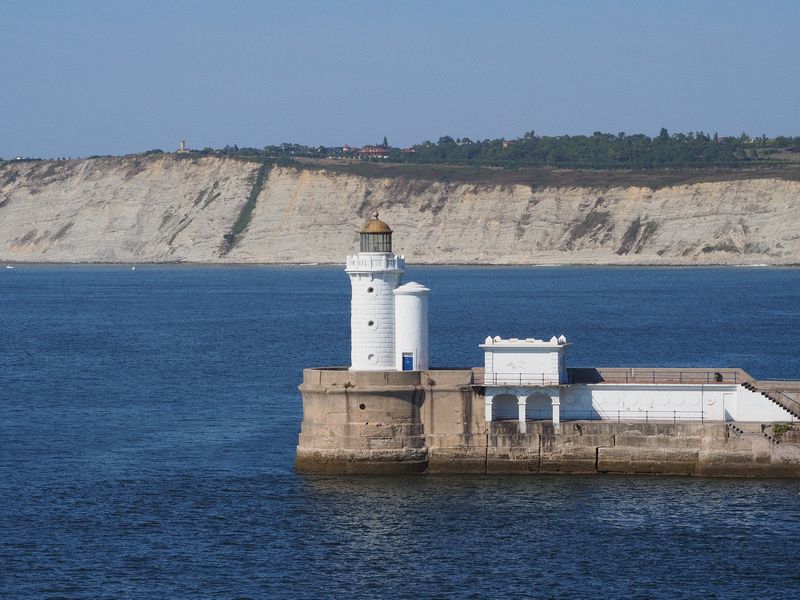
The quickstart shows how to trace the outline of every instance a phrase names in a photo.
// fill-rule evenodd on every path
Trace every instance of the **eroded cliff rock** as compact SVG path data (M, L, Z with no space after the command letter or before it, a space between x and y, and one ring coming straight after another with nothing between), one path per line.
M652 188L636 185L540 185L458 181L385 175L365 176L312 166L269 166L259 178L260 163L220 158L165 155L64 161L8 162L0 165L0 260L16 262L149 262L318 263L341 262L344 253L356 247L356 228L374 209L395 229L395 250L419 263L542 264L800 264L800 182L791 179L747 177Z

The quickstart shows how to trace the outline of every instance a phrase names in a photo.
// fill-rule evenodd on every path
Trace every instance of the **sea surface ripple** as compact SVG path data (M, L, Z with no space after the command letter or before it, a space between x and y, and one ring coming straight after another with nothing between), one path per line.
M143 266L137 267L23 266L0 272L0 597L13 598L800 598L800 481L726 480L661 477L316 477L295 475L292 465L302 411L297 387L304 367L347 364L349 356L349 283L341 268ZM785 268L428 268L410 268L404 281L417 280L431 287L431 355L434 366L469 366L481 363L478 345L487 335L548 337L564 333L572 344L568 359L571 366L740 366L760 378L800 378L800 270Z

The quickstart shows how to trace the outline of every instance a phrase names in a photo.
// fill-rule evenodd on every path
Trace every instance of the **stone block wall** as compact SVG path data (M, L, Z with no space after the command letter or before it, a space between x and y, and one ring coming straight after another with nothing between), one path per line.
M527 432L520 434L517 421L485 422L482 390L471 386L471 370L385 371L361 372L342 369L306 369L301 387L304 413L295 463L299 471L313 473L377 473L598 474L633 473L712 476L761 476L800 477L800 444L788 437L780 443L757 427L733 429L723 422L658 423L601 421L565 421L557 431L551 421L529 421Z

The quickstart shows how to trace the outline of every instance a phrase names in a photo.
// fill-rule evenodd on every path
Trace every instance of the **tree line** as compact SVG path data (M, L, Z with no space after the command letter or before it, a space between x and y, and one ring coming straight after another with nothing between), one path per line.
M783 151L800 152L800 136L796 137L750 138L746 133L736 137L722 137L701 132L677 133L671 134L663 127L658 136L652 137L642 134L628 135L623 132L616 134L597 132L591 135L538 136L532 131L515 140L495 139L473 141L468 138L455 139L449 136L442 137L435 143L430 141L414 146L414 153L399 153L391 158L405 162L452 163L513 167L524 166L546 166L595 169L618 168L654 168L719 166L726 167L742 166L755 161L764 162Z
M489 166L512 168L527 166L548 166L577 169L739 167L755 164L786 164L786 160L777 160L779 154L796 153L800 162L800 136L752 137L744 133L738 136L721 136L704 132L672 133L663 128L654 138L643 134L610 133L596 132L591 135L539 136L533 130L516 139L493 139L475 140L442 136L436 142L428 141L403 149L389 146L385 136L382 144L375 145L388 148L385 158L361 159L387 162ZM199 152L206 154L271 157L346 158L355 158L340 147L310 146L292 143L284 143L259 149L228 146L217 150L206 148Z
M297 157L316 158L335 158L403 163L444 164L503 167L548 166L578 169L640 169L663 168L740 167L751 165L783 165L800 163L800 136L752 137L744 133L738 136L723 136L701 132L671 133L663 127L657 136L651 137L644 134L608 133L596 132L591 135L539 136L533 130L516 139L503 138L475 140L465 137L442 136L436 142L428 141L403 149L390 146L386 138L376 146L387 149L380 157L365 157L356 150L343 147L310 146L294 143L286 143L258 148L229 145L216 149L209 147L188 152L184 156L210 155L273 159L280 164ZM162 153L159 148L143 154Z

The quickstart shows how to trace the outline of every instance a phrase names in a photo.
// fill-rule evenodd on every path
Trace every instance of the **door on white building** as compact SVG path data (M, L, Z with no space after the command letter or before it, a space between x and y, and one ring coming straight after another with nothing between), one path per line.
M723 393L723 405L724 421L734 421L735 419L732 413L735 413L736 405L736 394L732 393Z

